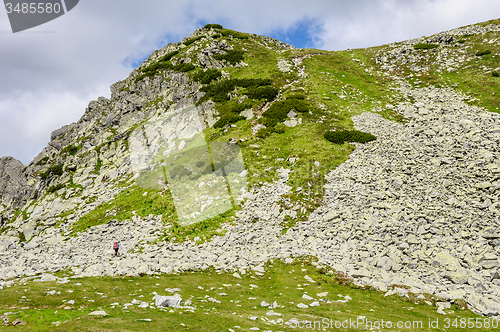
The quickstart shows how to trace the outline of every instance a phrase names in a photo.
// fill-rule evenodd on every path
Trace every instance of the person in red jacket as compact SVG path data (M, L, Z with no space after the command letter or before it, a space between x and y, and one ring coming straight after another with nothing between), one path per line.
M115 256L117 256L119 248L121 247L119 243L118 242L114 242L113 247L113 248L115 252Z

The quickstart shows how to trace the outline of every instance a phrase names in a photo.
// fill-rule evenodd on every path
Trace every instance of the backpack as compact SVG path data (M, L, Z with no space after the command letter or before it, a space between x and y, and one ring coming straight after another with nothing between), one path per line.
M118 242L114 242L113 249L118 249Z

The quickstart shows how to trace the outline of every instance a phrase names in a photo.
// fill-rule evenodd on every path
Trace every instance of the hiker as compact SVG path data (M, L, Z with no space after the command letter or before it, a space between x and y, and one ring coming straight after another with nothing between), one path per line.
M113 246L114 252L115 250L115 255L113 256L117 256L118 252L118 251L121 246L118 242L114 242Z

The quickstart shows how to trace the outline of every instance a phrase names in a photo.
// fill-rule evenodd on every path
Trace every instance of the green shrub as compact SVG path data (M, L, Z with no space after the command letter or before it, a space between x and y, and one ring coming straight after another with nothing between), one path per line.
M188 46L197 41L205 37L204 35L196 37L186 40L185 42L182 43L187 46Z
M53 186L47 189L47 193L52 193L57 191L65 187L64 186L63 184L59 184L54 186Z
M278 93L278 89L274 88L270 86L260 86L258 87L254 87L248 88L247 94L249 98L254 99L267 99L265 100L270 101L272 100L276 97Z
M141 80L145 78L146 77L153 77L159 70L166 69L173 69L173 65L168 61L172 59L172 57L173 57L179 53L179 51L173 51L159 58L157 62L153 63L146 67L141 70L141 74L137 76L135 80L136 82Z
M216 39L221 37L221 34L215 34L211 36L213 39Z
M248 35L239 32L226 29L225 29L221 31L221 34L224 36L231 36L235 38L242 39L247 39L249 38Z
M342 130L340 131L329 131L324 134L324 138L331 142L335 144L342 144L345 142L355 142L364 143L375 140L376 138L374 135L367 133L355 130Z
M496 71L493 71L492 74L493 77L500 77L500 73Z
M267 127L270 128L276 126L281 120L280 120L276 118L264 117L265 116L261 117L261 123Z
M459 41L458 39L458 43L464 43L467 41L464 39L460 39Z
M238 121L246 119L243 117L238 115L232 114L227 114L225 115L224 115L215 123L213 127L216 128L222 128L229 124L238 122Z
M293 94L288 97L288 99L292 99L305 100L306 98L307 97L303 94L299 93L295 94Z
M477 56L481 56L489 54L491 54L491 51L489 50L485 50L483 51L479 51L476 53L474 54Z
M253 104L251 102L247 101L244 102L240 104L238 104L230 109L231 112L237 114L238 114L247 109L249 109L253 108Z
M267 126L273 126L280 122L284 121L287 117L287 115L290 111L294 110L298 112L307 112L309 109L307 104L305 101L298 99L285 99L285 100L274 103L268 110L263 113L263 118L262 123Z
M256 133L256 137L262 138L262 139L266 138L272 134L274 133L278 134L282 134L285 132L286 128L287 127L283 124L279 124L274 127L265 128L261 129Z
M227 49L226 54L218 54L213 56L214 59L219 60L225 60L233 65L239 62L244 60L244 52L239 50L228 50Z
M187 72L195 69L196 68L193 64L189 63L180 63L182 64L178 64L172 68L175 71L183 72Z
M241 87L247 87L268 85L273 82L269 79L233 79L229 80L223 81L203 87L199 90L206 93L200 100L197 104L199 104L204 101L211 99L215 102L222 102L228 100L228 95L236 86Z
M270 79L266 79L252 78L250 79L239 79L235 80L237 86L246 88L253 87L270 85L272 84L272 80Z
M63 173L63 164L61 164L53 166L48 169L48 172L53 174L54 175L61 176Z
M439 46L438 44L424 43L418 43L413 46L415 50L426 49L431 49L438 48Z
M59 176L63 174L63 164L59 164L51 167L45 172L41 173L40 176L43 180L44 179L48 178L50 174Z
M210 28L217 29L223 29L223 26L219 24L207 24L202 28L208 29L212 29Z
M171 52L165 55L158 60L160 62L165 62L171 60L171 58L179 53L180 52L176 50L176 51Z
M72 145L68 145L70 146L67 146L61 150L61 153L68 153L73 156L77 154L77 153L81 147L81 145L76 146Z
M35 165L45 165L49 159L49 157L47 156L43 158L38 161Z
M203 84L208 84L212 82L214 80L216 80L222 76L221 72L219 70L215 69L209 69L205 71L200 71L193 76L193 79Z

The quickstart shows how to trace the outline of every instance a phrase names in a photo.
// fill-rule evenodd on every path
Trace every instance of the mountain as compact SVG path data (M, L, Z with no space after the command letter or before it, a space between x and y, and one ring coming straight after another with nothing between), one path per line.
M54 131L48 146L27 166L11 157L0 158L0 279L6 280L65 270L75 277L134 275L204 270L210 268L222 271L259 271L268 260L308 256L317 257L320 267L346 273L359 285L369 285L386 292L391 285L403 285L400 294L432 294L448 301L463 300L478 314L500 315L500 280L499 163L500 19L410 40L369 48L335 52L294 47L268 37L232 31L216 24L207 25L179 42L156 51L124 80L111 85L111 99L101 97L91 102L79 121ZM121 242L123 255L110 262L113 241Z

